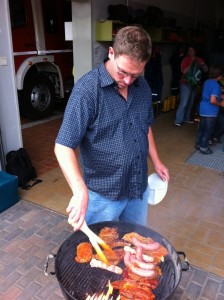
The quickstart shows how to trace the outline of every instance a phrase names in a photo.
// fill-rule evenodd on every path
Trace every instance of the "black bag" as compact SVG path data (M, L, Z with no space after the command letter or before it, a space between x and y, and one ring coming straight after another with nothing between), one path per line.
M9 174L14 175L18 177L18 186L24 189L28 190L33 186L38 183L42 182L42 180L36 178L37 176L35 168L33 166L29 156L27 152L24 148L21 148L16 151L10 151L6 156L6 170ZM27 184L30 180L35 181L31 184Z

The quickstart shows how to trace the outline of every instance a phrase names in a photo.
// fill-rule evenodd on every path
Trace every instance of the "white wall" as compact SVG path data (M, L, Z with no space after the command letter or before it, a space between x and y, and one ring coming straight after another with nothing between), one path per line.
M0 11L5 13L1 13L0 24L0 125L3 145L4 153L6 153L12 150L16 150L22 146L22 138L20 120L15 79L14 64L12 44L11 35L11 27L9 13L8 0L0 0Z

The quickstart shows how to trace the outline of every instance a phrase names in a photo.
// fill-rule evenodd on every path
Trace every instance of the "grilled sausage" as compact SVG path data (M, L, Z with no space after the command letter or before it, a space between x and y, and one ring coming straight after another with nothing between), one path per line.
M155 270L149 270L143 269L139 267L136 267L131 261L130 256L131 258L131 253L129 252L125 252L124 258L124 262L127 268L129 268L133 273L142 277L146 277L152 279L153 279L157 276Z
M142 254L142 257L143 261L148 262L154 262L154 258L148 255L144 254ZM128 246L125 246L124 249L124 251L129 252L132 254L136 254L137 252L137 250L139 247L136 248L136 251L135 249Z
M145 250L156 250L161 246L160 244L156 242L150 243L147 244L139 241L136 237L132 237L132 242L134 246L139 247L139 246L143 248Z
M135 255L131 255L130 258L131 263L136 266L137 266L142 269L147 270L151 270L155 269L156 265L152 263L149 263L138 260Z

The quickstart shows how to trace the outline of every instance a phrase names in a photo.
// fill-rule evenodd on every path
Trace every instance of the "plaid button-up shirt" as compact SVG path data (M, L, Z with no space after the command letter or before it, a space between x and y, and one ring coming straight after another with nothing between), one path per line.
M147 168L148 140L147 136L149 127L152 125L154 118L151 97L151 91L147 83L143 77L139 77L132 85L128 87L128 97L127 102L118 91L116 84L107 71L103 63L99 67L92 70L76 82L67 105L62 125L55 142L74 149L79 146L81 162L85 183L89 189L106 197L113 200L132 199L137 199L141 198L147 186L147 181L148 173Z

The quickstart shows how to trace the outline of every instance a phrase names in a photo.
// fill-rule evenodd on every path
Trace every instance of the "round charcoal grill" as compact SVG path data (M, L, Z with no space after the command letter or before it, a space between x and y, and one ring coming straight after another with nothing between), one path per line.
M55 274L65 299L74 300L84 300L88 295L92 295L97 292L104 292L109 280L112 281L122 279L122 276L103 269L90 267L89 263L82 264L75 262L76 251L78 244L89 241L87 236L80 231L78 231L73 233L63 242L55 256L55 273L51 273L47 272L48 264L48 257L44 274ZM162 300L169 299L177 287L180 281L183 268L179 255L171 244L162 236L150 228L135 224L120 222L113 222L109 221L94 224L89 226L96 234L99 234L100 230L105 227L117 227L118 229L119 237L122 238L126 233L135 232L145 237L149 237L167 248L168 254L161 265L162 274L159 279L159 286L153 291L156 297L156 300ZM119 266L124 267L123 263Z

